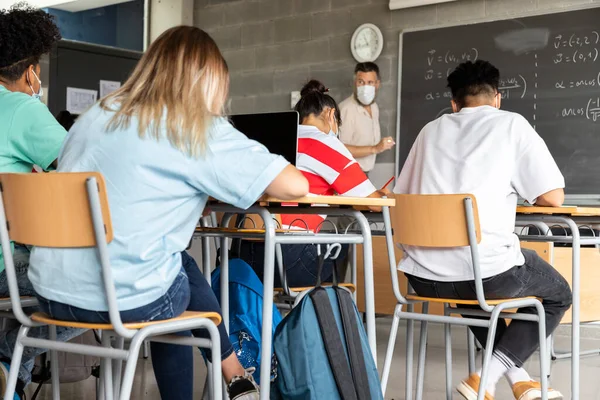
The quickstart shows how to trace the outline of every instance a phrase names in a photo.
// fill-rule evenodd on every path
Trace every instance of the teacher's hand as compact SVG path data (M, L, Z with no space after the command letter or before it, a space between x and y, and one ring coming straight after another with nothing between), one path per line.
M377 153L381 153L390 149L395 145L395 142L392 137L386 137L382 139L381 140L376 146Z

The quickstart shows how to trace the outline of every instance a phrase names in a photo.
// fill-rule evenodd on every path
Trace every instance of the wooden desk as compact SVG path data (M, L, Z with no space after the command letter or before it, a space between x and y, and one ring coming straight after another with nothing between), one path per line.
M212 211L225 213L229 216L222 222L228 226L228 218L233 214L257 214L264 225L264 229L251 229L251 237L264 238L265 243L263 321L262 332L263 359L271 360L271 350L272 326L273 286L275 263L275 252L277 244L318 244L345 243L363 246L363 286L370 289L364 292L367 336L373 357L376 363L377 357L375 316L375 294L373 280L373 260L371 231L366 216L354 207L390 207L395 205L395 199L359 198L335 196L313 196L290 200L283 200L265 196L254 205L245 210L212 200L208 206ZM276 233L275 223L272 219L272 214L326 214L334 216L346 216L354 218L359 222L357 227L361 234L328 233L318 234L296 234ZM228 326L228 274L227 269L228 257L227 246L221 246L221 300L224 325ZM199 230L195 233L205 241L207 237L219 237L226 240L231 236L241 237L245 235L244 230L230 229L215 230ZM269 396L270 363L262 363L261 368L261 400L268 400Z
M275 206L283 204L291 204L321 206L326 206L330 207L335 206L350 206L359 208L362 207L382 207L386 206L391 207L395 206L395 199L381 198L367 198L357 197L335 196L307 196L291 200L284 200L265 195L258 200L257 204L264 207L271 206ZM213 198L209 198L208 205L215 204L224 204Z
M584 207L574 206L552 207L528 206L517 206L517 214L547 215L567 215L573 217L600 217L600 207Z
M391 207L395 206L395 199L381 198L368 198L356 197L334 196L308 196L292 200L283 200L268 196L264 196L259 201L260 205L267 206L273 204L279 204L283 203L288 204L317 205L338 206L367 207L381 207L386 206Z

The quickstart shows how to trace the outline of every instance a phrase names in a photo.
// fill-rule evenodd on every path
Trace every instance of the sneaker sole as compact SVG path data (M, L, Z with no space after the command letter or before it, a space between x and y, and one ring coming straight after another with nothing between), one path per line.
M247 393L246 393L239 395L232 399L233 400L257 400L261 397L260 396L258 391Z
M542 398L541 391L537 389L531 389L523 394L518 400L542 400ZM553 391L548 393L548 400L563 400L563 397L561 393L556 391Z
M461 382L457 387L456 389L458 393L462 395L466 400L477 400L477 392L472 388L468 385L463 382Z

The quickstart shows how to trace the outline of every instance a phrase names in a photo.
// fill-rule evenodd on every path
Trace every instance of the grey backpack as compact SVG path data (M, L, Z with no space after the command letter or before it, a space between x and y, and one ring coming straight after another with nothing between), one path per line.
M98 377L100 361L98 357L58 352L60 383L73 383L82 381L87 379L93 375ZM32 381L40 384L31 400L35 399L43 384L50 383L51 378L51 374L49 352L36 357L34 368L32 372ZM89 330L83 334L70 340L70 343L85 344L87 345L94 344L100 345L100 341L95 331Z

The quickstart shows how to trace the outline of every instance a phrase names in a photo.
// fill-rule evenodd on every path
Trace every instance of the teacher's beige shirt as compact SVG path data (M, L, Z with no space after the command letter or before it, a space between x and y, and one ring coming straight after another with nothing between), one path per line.
M379 119L379 108L375 102L371 106L372 117L362 105L352 95L340 103L340 107L342 122L339 138L345 144L353 146L372 146L378 144L381 139L381 133ZM375 164L376 158L376 154L365 157L356 159L363 171L368 172L372 170Z

